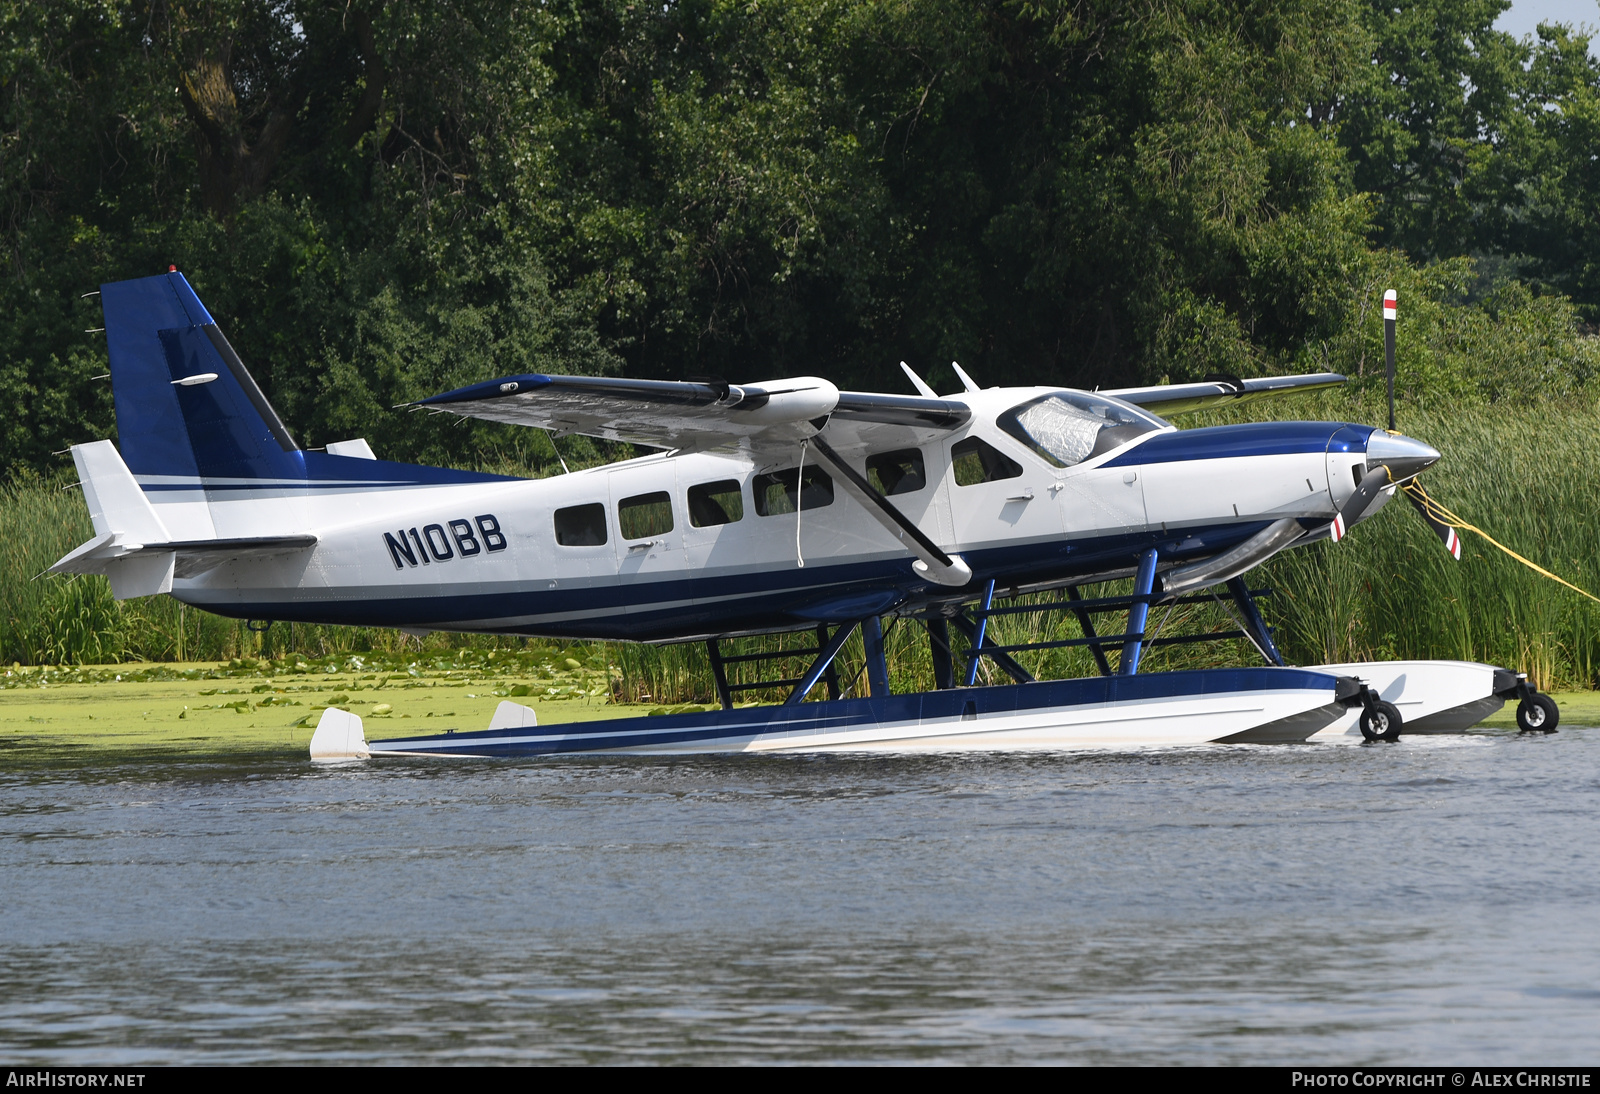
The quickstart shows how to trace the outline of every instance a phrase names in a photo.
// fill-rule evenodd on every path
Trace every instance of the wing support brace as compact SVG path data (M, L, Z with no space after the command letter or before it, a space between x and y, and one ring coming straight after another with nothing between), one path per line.
M892 534L917 556L913 567L919 575L946 586L959 587L972 582L972 570L960 556L947 554L818 435L808 442L822 459L839 475L848 491Z

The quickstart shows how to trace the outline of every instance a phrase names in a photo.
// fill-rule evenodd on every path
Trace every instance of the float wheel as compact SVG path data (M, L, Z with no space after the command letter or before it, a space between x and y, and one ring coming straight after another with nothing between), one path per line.
M1397 708L1389 702L1379 700L1368 710L1363 710L1359 724L1362 735L1366 741L1382 741L1391 742L1400 740L1402 724L1402 718Z
M1554 733L1559 721L1559 708L1550 696L1535 692L1520 702L1516 712L1517 723L1521 732L1535 732Z

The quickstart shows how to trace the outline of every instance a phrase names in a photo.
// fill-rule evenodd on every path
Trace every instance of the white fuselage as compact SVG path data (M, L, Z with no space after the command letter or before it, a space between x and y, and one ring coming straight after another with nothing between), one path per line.
M173 596L216 612L258 618L487 632L665 639L779 629L948 595L912 570L906 546L847 491L836 487L828 503L763 515L751 490L756 477L817 459L793 452L660 454L544 479L407 485L363 483L361 459L340 460L351 469L346 480L206 482L204 489L140 480L175 541L312 532L316 546L271 557L242 557L174 581ZM1312 438L1294 451L1251 451L1251 442L1225 444L1224 431L1153 432L1071 467L1056 467L994 424L998 413L1051 389L994 389L958 399L973 411L969 424L916 445L925 467L925 485L888 499L933 542L969 561L977 577L1018 588L1128 570L1138 551L1155 545L1167 560L1204 557L1285 516L1325 524L1354 488L1353 466L1364 463L1363 451L1336 451ZM1012 477L958 485L951 449L968 437L978 437L1022 468ZM727 523L701 524L686 502L691 488L730 480L738 484L743 515ZM596 504L604 510L604 542L558 543L557 512ZM657 506L644 535L618 522L624 501L664 493L671 520ZM1140 452L1194 436L1193 449L1142 462ZM858 471L873 450L869 431L843 452Z

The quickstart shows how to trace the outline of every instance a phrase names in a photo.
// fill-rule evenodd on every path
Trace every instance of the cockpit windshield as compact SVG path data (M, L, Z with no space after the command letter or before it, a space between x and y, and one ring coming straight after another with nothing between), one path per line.
M1087 393L1062 391L1039 397L1009 410L999 417L998 425L1057 467L1069 467L1109 451L1135 438L1168 427L1162 420L1132 406Z

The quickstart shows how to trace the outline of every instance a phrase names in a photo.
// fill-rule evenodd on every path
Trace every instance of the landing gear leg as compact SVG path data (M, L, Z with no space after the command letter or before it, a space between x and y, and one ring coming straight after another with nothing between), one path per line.
M812 689L829 673L840 650L859 624L864 626L865 620L839 626L819 651L815 660L786 699L784 705L788 706L797 705L803 701ZM881 650L881 635L879 645Z
M839 700L841 692L837 666L835 662L830 660L827 665L824 678L830 700ZM829 639L827 623L819 623L817 627L817 641L819 653L828 647Z
M724 710L734 709L726 673L726 667L721 655L718 639L712 638L707 641L707 650L713 673L718 698Z
M993 644L979 628L963 615L957 615L951 621L966 638L969 644L969 653L975 666L977 658L973 654L981 648L984 656L988 657L1017 683L1032 683L1037 679L1007 653L993 649ZM975 669L969 668L969 687L975 680Z
M1090 613L1086 610L1075 607L1074 612L1079 622L1084 637L1091 639L1098 638ZM1098 643L1090 643L1089 647L1102 676L1112 676L1112 671L1102 645ZM1068 586L1066 591L1070 601L1077 602L1084 599L1076 586Z

